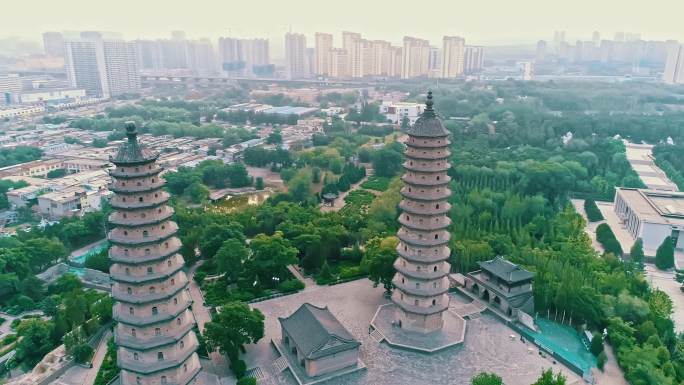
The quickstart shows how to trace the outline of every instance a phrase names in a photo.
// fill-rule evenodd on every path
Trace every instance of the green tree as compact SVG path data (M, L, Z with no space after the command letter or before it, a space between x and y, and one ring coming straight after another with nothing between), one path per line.
M232 238L234 239L227 239L217 251L214 257L219 272L225 273L229 281L234 283L243 271L243 263L248 259L249 252L241 240Z
M471 379L471 385L503 385L502 378L495 374L491 373L484 373L484 372L477 375Z
M397 257L396 247L399 241L397 237L388 237L383 239L379 238L375 238L368 241L366 245L366 251L361 265L368 271L369 277L374 283L375 286L381 283L388 293L393 289L392 279L395 272L393 264Z
M564 377L560 371L554 376L552 369L546 369L542 374L538 380L531 385L566 385L566 380L565 375Z
M594 200L592 199L586 199L584 202L584 209L588 219L591 222L595 222L603 220L604 218Z
M250 242L249 246L251 250L251 257L245 267L249 276L260 282L268 287L275 287L277 280L283 281L289 277L288 265L297 263L297 258L298 250L291 245L290 241L284 238L282 232L277 231L274 235L270 236L263 234L259 234Z
M592 338L591 343L590 350L593 355L594 353L594 356L598 356L602 351L603 353L604 348L602 335L599 333L595 333Z
M196 181L189 185L183 192L184 196L193 203L200 203L207 200L209 196L209 192L208 188L199 182Z
M301 170L293 177L287 183L288 187L288 191L294 202L301 202L305 203L310 201L313 197L311 187L312 182L310 173L305 170Z
M255 182L255 189L258 190L263 190L264 188L264 181L262 177L256 177Z
M674 246L671 237L666 237L658 248L656 252L655 263L658 268L662 270L666 270L672 268L674 265Z
M210 348L217 349L220 353L225 354L233 361L237 359L245 344L258 342L264 335L264 316L258 309L250 309L248 305L238 302L230 302L221 307L220 309L210 322L205 325L204 335Z
M53 325L48 321L40 319L29 319L23 321L17 329L17 333L21 338L16 349L16 360L23 363L26 368L31 368L47 354L51 351L53 347L52 342L50 337Z
M274 130L267 138L267 143L270 144L281 144L282 142L282 135L280 130Z
M630 258L631 260L639 270L643 270L644 266L644 257L643 242L641 238L638 238L633 245L630 250Z

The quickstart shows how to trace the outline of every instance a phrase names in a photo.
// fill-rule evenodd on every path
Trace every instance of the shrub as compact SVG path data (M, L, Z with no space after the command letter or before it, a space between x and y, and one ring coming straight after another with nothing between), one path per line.
M603 246L606 252L612 253L621 258L623 251L612 230L606 223L602 223L597 227L596 231L596 235L597 239Z
M278 289L280 291L284 293L288 293L298 291L304 289L305 286L303 282L302 282L297 279L289 279L279 284Z
M662 270L671 269L674 265L674 247L672 239L667 236L657 250L655 259L655 263L658 268Z
M86 343L82 343L75 347L72 354L77 363L83 364L89 361L93 354L93 348Z
M243 377L237 381L236 385L257 385L257 381L256 378L252 377Z
M607 356L604 350L598 356L597 362L597 366L602 372L604 369L605 364L607 361Z
M588 219L591 222L595 222L599 221L604 220L604 218L594 200L590 199L586 199L584 202L584 209Z
M240 379L244 377L246 373L246 365L245 361L242 360L238 358L230 361L230 368L238 379Z
M590 349L591 353L595 356L597 356L604 351L603 339L601 335L597 333L595 334L594 334L592 339Z

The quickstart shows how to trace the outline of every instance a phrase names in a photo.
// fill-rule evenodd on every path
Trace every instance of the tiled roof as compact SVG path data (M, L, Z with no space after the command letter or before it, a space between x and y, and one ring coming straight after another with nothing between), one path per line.
M280 323L290 337L293 343L300 351L304 356L310 359L314 359L326 356L342 351L358 347L360 344L333 315L326 307L320 308L308 303L304 303L300 308L287 318L279 318Z
M137 134L136 127L134 122L126 122L126 134L129 140L121 144L116 155L110 160L116 164L139 163L155 160L158 156L158 154L142 146L137 140Z
M421 116L417 119L412 128L409 129L407 133L412 136L421 137L443 137L449 135L449 131L444 126L440 118L436 114L432 107L433 106L432 93L430 90L427 96L426 107Z
M478 263L481 269L485 270L505 281L511 283L518 282L530 279L534 276L534 273L528 271L508 261L500 256L498 256L492 260L479 262Z

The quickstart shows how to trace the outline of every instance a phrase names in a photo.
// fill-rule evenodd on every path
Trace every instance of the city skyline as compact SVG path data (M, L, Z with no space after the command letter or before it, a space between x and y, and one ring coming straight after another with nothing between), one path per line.
M43 12L37 13L26 4L18 3L11 5L15 12L8 12L0 17L0 22L5 26L6 36L15 36L34 41L41 41L39 30L100 30L125 31L124 38L129 40L165 37L169 30L185 30L192 39L205 37L213 40L221 36L269 38L274 44L275 53L285 52L281 36L289 30L306 35L308 39L313 39L315 32L325 31L337 35L345 30L358 32L372 39L384 39L398 45L404 35L417 36L432 41L438 41L443 35L468 36L473 44L486 45L532 43L540 39L548 39L556 29L566 31L568 40L589 39L594 29L609 37L616 32L639 32L648 40L684 39L684 32L677 25L677 8L684 11L684 5L674 5L666 1L656 0L651 9L669 8L668 12L659 13L657 18L644 17L643 10L626 7L616 1L593 3L583 0L559 13L556 5L533 0L526 0L521 4L470 4L465 6L443 2L432 7L441 6L445 12L433 13L422 7L407 12L384 6L383 2L369 4L354 0L344 7L336 8L334 18L315 17L311 12L320 8L320 4L309 0L302 0L296 6L278 3L268 4L268 12L254 4L244 3L237 5L217 4L203 0L193 3L193 8L163 5L158 2L147 2L143 5L127 0L119 2L116 7L94 9L82 0L68 0L58 5L45 4ZM414 23L420 19L430 20L430 23ZM79 9L77 18L72 9ZM150 15L154 15L155 22L150 22ZM403 26L398 34L397 25Z

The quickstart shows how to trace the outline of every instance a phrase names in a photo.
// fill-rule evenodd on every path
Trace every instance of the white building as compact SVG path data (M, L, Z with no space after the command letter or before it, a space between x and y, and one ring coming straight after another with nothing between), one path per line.
M404 118L407 117L412 126L418 118L423 113L424 104L419 103L401 102L383 101L380 107L380 112L386 116L386 118L396 124L401 124Z
M467 74L471 74L481 72L484 67L484 47L480 46L466 46L464 53L464 72Z
M677 250L684 250L684 235L680 235L684 230L684 193L626 188L618 188L615 195L614 210L624 227L634 240L641 238L646 255L653 255L665 238L669 236L673 238Z
M315 37L315 53L316 57L315 62L315 74L319 76L330 76L331 71L330 66L330 52L333 47L333 36L332 34L316 32Z
M39 103L55 101L70 100L78 100L86 98L86 89L49 89L47 90L41 90L22 92L19 96L20 102L29 104L32 103Z
M0 105L5 104L10 104L15 102L17 96L22 90L22 81L21 77L17 74L7 74L5 75L0 75Z
M663 79L666 83L675 84L684 84L684 44L679 44L671 47L668 53L665 68L663 75Z
M85 89L88 95L93 96L109 97L129 92L134 92L140 89L140 77L138 71L138 55L135 48L135 44L121 40L102 40L93 38L91 39L75 40L65 42L65 63L71 87Z
M296 79L305 77L307 68L306 61L306 36L302 34L287 32L285 36L285 53L286 59L287 77L290 79Z
M428 72L429 56L430 46L427 40L405 36L403 40L401 78L407 79L417 77L427 76Z
M454 78L460 76L464 73L465 38L454 36L443 36L443 47L441 71L441 77L446 78Z
M45 107L41 106L20 106L18 107L4 107L0 108L0 119L19 119L29 117L29 116L41 113L45 111Z

